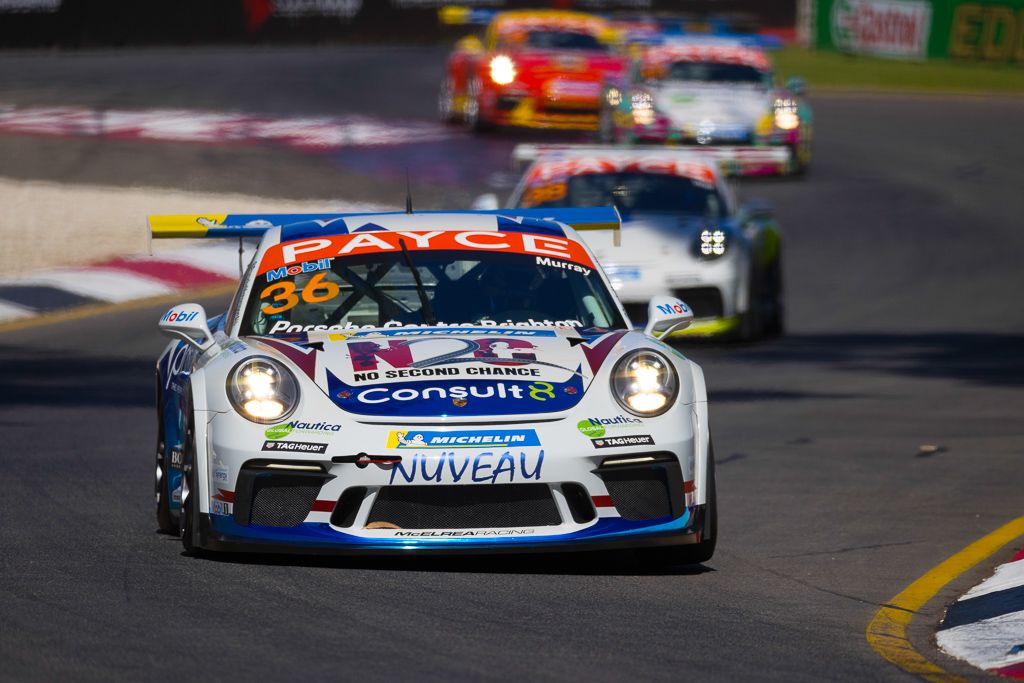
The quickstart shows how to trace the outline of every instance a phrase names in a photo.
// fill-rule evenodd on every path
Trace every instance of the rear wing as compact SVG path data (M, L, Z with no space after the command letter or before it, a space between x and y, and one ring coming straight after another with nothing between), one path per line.
M457 26L466 25L488 25L497 13L497 10L483 9L478 9L461 6L449 5L438 8L438 16L439 20L442 25L453 25Z
M158 239L177 238L229 238L260 237L270 229L299 224L308 224L342 234L349 231L345 219L371 216L404 215L404 212L359 212L355 213L272 214L202 214L156 215L149 217L151 236ZM568 225L577 231L596 230L621 230L621 218L614 206L586 208L519 209L461 211L419 211L415 214L493 215L511 219L529 219L533 221L555 221Z
M627 147L611 145L567 144L518 144L513 151L513 163L518 166L531 163L543 156L557 157L561 153L592 153L596 155L614 152L630 151L639 155L645 153L660 155L677 154L681 156L716 163L723 173L730 176L784 174L792 170L792 154L788 148L763 146L696 146L674 147L657 146L645 147Z

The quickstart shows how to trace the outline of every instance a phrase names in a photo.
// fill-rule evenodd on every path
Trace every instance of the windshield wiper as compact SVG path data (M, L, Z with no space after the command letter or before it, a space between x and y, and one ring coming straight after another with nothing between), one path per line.
M421 304L421 313L424 324L435 326L437 322L433 314L432 308L420 275L412 260L404 239L399 239L399 244L406 264L412 273L413 277Z

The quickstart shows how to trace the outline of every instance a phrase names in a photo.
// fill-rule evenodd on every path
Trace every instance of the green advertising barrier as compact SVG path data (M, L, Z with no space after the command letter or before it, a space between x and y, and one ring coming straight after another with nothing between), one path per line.
M801 14L809 44L814 47L850 53L904 59L948 58L994 62L1013 62L1024 66L1024 0L803 0Z

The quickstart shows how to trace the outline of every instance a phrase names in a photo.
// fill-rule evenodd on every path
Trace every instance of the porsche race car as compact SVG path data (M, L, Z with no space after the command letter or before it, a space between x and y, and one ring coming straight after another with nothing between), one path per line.
M596 130L602 83L607 79L621 77L627 60L617 49L617 32L613 25L603 18L588 13L553 10L515 10L498 13L450 7L441 18L448 23L488 22L483 41L474 36L461 39L447 61L446 74L439 93L439 116L446 122L461 122L471 129L478 130L495 126Z
M812 112L805 98L802 80L791 79L785 88L776 87L769 57L763 49L742 39L689 36L661 41L634 49L636 58L626 79L609 79L603 91L598 136L602 142L677 144L713 148L721 160L734 160L735 172L754 175L803 172L811 163ZM743 162L745 158L764 148L776 149L781 155L774 164L757 165Z
M688 148L669 148L568 145L518 145L513 153L517 162L531 162L506 204L522 209L556 209L614 204L622 215L622 233L585 232L585 240L603 267L634 324L644 325L648 300L653 296L672 296L686 301L696 318L691 325L672 334L680 336L718 336L748 339L781 334L785 325L780 230L772 212L765 205L739 205L715 158ZM759 163L755 154L747 160Z
M410 554L631 548L652 562L701 562L711 558L716 540L716 495L704 378L699 367L659 339L691 321L688 305L668 295L652 298L645 329L635 331L594 256L574 229L619 227L615 209L607 208L442 213L151 217L153 237L260 237L259 246L226 313L209 318L197 303L176 305L161 318L159 328L173 338L157 362L156 513L161 530L180 534L186 551Z

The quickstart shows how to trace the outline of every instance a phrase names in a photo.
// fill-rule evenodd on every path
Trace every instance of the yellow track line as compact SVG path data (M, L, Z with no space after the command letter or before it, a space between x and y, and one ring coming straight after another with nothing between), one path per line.
M893 598L876 613L865 631L869 643L878 654L901 669L933 683L948 683L966 681L961 677L950 673L928 660L913 648L907 637L907 628L917 611L921 608L949 583L966 571L992 555L1009 543L1024 534L1024 516L1012 521L969 545L926 573Z
M237 283L227 283L197 289L183 290L169 294L117 303L105 303L89 304L55 312L41 314L24 319L18 319L0 324L0 333L37 327L87 318L100 315L148 307L160 304L174 305L185 301L190 298L202 298L232 293L237 288Z

